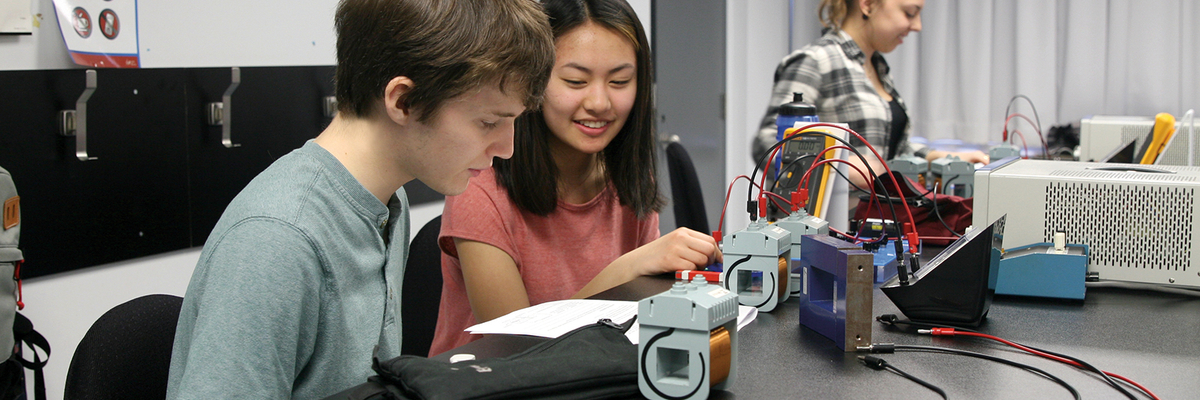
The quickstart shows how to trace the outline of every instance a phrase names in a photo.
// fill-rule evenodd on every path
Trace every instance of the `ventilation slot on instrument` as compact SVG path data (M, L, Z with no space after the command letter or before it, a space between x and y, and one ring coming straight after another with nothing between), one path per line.
M1187 183L1196 181L1196 177L1185 175L1180 175L1173 173L1134 172L1122 171L1092 170L1055 170L1048 175L1056 177L1076 178L1095 179L1109 181L1124 181L1133 184L1144 182ZM1133 166L1129 168L1146 168L1149 170L1159 169L1161 167L1150 165L1144 166ZM1171 167L1173 172L1174 171L1184 167ZM1120 167L1109 167L1112 168L1122 168Z
M1195 202L1194 188L1148 187L1129 185L1054 182L1047 186L1045 195L1044 242L1051 242L1055 231L1065 231L1067 243L1088 245L1092 265L1176 271L1187 271L1191 257Z

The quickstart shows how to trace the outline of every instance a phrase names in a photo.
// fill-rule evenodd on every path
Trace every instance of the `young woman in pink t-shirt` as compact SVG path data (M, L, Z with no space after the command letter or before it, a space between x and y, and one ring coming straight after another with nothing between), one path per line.
M625 0L545 0L544 4L556 39L556 60L541 109L517 118L513 158L496 160L494 169L479 171L464 194L447 198L439 241L442 250L443 288L437 329L430 356L470 342L473 338L462 329L531 305L562 299L587 297L642 276L702 267L722 259L715 240L707 234L681 228L659 237L657 212L665 203L657 187L653 123L652 74L648 41L639 20Z

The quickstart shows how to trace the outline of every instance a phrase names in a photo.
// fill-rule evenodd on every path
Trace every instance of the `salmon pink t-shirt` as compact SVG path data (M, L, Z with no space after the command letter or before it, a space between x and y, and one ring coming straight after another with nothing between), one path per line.
M487 170L472 179L463 195L446 197L439 242L442 252L443 285L436 333L429 354L433 356L479 338L463 331L476 323L468 300L454 238L476 241L497 247L512 257L522 278L531 305L571 298L609 264L620 256L658 238L659 217L655 212L640 221L630 208L620 205L615 188L610 184L596 197L584 204L569 204L560 200L555 210L546 216L539 216L520 209L510 200L505 189L498 183L494 170Z

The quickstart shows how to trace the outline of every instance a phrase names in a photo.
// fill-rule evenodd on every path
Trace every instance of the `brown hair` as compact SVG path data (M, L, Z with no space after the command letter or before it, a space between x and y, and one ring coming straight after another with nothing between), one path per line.
M842 24L851 12L859 10L856 0L821 0L818 10L818 16L823 26L835 30L840 30Z
M435 117L444 102L484 85L495 84L503 91L510 90L530 109L539 107L554 61L554 43L546 16L537 3L531 0L341 0L335 18L337 41L336 93L339 111L361 117L370 117L382 99L388 81L399 76L409 77L415 87L402 98L403 105L418 112L418 120L423 122Z
M632 9L625 0L544 0L543 4L549 16L555 39L590 21L619 33L632 43L636 56L637 89L630 115L621 130L600 154L606 176L616 189L620 204L631 208L640 219L660 210L665 201L660 192L656 180L656 156L653 109L653 71L648 40L641 23ZM499 183L504 186L513 202L522 209L538 215L547 215L557 208L557 182L558 172L550 152L549 139L552 134L541 111L521 115L515 123L514 153L510 160L495 159L495 167Z

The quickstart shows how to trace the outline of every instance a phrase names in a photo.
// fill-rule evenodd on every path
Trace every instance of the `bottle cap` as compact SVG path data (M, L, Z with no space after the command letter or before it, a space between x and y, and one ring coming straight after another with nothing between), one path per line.
M794 116L810 116L817 115L817 111L815 105L803 101L803 94L798 92L793 92L793 101L781 105L779 111L779 115Z

